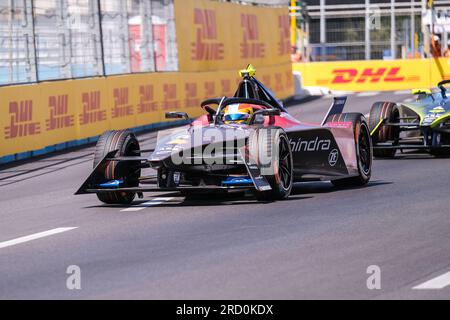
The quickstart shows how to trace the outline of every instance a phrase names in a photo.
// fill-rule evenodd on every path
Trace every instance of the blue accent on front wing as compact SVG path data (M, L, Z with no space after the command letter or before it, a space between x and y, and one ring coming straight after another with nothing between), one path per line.
M99 184L98 187L105 188L118 188L122 183L123 185L123 180L112 180L110 181L109 181Z
M233 177L231 176L229 177L223 181L222 182L223 185L227 186L244 185L253 184L253 182L251 178L247 177Z

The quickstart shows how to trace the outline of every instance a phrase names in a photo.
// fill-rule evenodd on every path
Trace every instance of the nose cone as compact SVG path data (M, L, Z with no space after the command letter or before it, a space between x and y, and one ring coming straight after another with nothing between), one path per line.
M234 125L222 125L218 126L199 126L191 127L164 136L158 137L157 145L154 152L150 157L150 161L162 161L174 155L178 155L182 152L187 150L194 149L198 154L198 150L202 150L209 145L214 145L215 148L226 148L227 142L230 144L236 141L245 141L249 134L249 129L242 126Z

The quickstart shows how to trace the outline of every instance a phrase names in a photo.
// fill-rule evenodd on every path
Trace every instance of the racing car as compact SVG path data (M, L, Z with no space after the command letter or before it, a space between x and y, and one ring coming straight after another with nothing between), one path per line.
M424 151L436 156L446 156L450 155L450 100L447 96L447 90L446 85L450 83L450 80L443 80L436 86L440 89L435 93L430 89L413 89L411 93L417 96L414 102L404 102L398 103L383 101L385 102L375 102L371 108L369 118L369 126L373 143L374 156L381 158L393 158L398 150L417 150Z
M188 124L180 127L159 132L155 149L141 149L136 137L131 130L108 131L101 135L96 145L92 171L75 194L95 193L100 201L109 204L130 204L137 194L141 199L144 192L176 191L186 196L197 195L219 192L245 192L255 195L257 199L266 201L280 200L288 198L295 182L319 180L329 180L337 187L360 186L365 185L371 177L372 159L372 148L369 128L363 115L359 113L342 113L347 97L336 97L321 123L311 124L295 119L269 89L256 79L253 65L239 72L241 78L234 96L206 99L200 106L206 113L193 121L185 112L166 112L166 118L186 119ZM154 169L148 174L142 174L148 168Z

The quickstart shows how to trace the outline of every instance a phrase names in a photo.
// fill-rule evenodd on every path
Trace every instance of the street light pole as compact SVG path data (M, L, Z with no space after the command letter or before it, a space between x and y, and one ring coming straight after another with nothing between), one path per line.
M392 59L395 59L396 57L396 49L395 40L396 32L395 13L395 0L391 0L391 32L390 37L391 55Z
M370 60L371 59L370 50L370 22L371 24L370 17L370 0L365 0L365 4L366 8L365 13L365 58L366 60Z
M320 0L320 34L321 54L321 60L325 60L325 52L326 34L326 29L325 12L325 0Z

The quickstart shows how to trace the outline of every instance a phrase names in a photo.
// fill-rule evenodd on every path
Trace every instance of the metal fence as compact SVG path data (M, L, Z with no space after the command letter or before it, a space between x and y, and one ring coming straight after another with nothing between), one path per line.
M288 6L290 0L216 0L214 1L228 2L237 3L245 5L246 5L269 6L274 7Z
M173 0L0 0L0 85L28 82L142 72L165 71L176 71L178 68L176 38L174 19Z
M325 0L312 0L307 2L310 17L309 26L309 44L308 44L310 60L315 61L373 59L388 59L422 57L426 56L424 49L425 44L422 20L425 13L426 0L395 1L391 0L343 0L339 1ZM437 0L433 2L436 10L445 11L450 8L450 1Z

